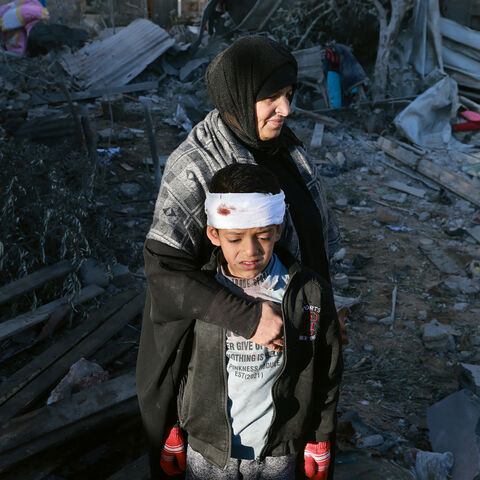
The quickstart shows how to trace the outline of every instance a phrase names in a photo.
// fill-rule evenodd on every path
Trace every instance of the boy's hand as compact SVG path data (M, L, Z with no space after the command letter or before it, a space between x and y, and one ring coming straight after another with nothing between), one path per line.
M275 303L268 301L264 301L262 304L262 311L260 320L254 335L249 339L254 342L276 351L283 351L283 320L282 320L280 307Z
M161 454L160 465L163 470L168 476L172 476L183 473L186 469L186 457L185 446L182 434L180 428L176 427L172 427L167 430L166 439Z
M330 441L325 442L309 443L306 444L304 452L305 474L308 479L315 480L326 480L328 475L328 471L330 460Z

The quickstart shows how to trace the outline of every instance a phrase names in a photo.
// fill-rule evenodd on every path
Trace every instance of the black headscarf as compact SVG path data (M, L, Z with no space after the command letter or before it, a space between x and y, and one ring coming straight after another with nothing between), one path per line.
M292 143L301 143L289 128L284 125L280 134L277 138L262 142L257 135L255 111L255 103L290 85L296 86L298 66L294 56L280 44L266 37L254 35L240 38L213 59L207 70L206 75L207 88L212 103L219 112L222 118L237 136L249 147L263 151L273 152Z

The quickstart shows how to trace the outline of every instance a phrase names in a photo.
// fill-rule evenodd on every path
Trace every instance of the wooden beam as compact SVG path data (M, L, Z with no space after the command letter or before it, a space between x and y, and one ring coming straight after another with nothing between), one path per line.
M18 370L0 385L0 405L39 375L47 369L87 336L93 332L98 326L114 314L137 294L133 289L110 298L103 307L92 314L82 323L68 333L59 341L39 355L32 358L30 362Z
M34 401L49 390L67 373L71 365L77 361L82 357L88 357L108 340L142 312L145 301L145 292L134 297L131 301L124 305L118 313L112 316L96 329L92 335L89 335L64 355L57 361L5 401L0 407L0 424L4 423L16 415L25 411L32 405Z
M323 115L297 107L296 106L292 112L293 115L297 115L306 117L314 120L319 123L332 127L338 126L341 123L334 119L334 118Z
M13 466L46 449L88 432L106 422L116 419L120 416L129 416L138 414L138 405L136 397L135 372L132 371L119 377L75 394L71 397L34 411L14 419L0 429L0 473L4 472Z
M68 299L64 297L41 306L34 311L25 313L14 318L1 323L0 326L0 341L10 337L47 320L53 312L57 310L59 307L68 303ZM81 290L72 300L72 304L75 305L81 304L103 293L106 290L96 285L89 285Z
M430 179L459 196L480 207L480 193L478 185L456 173L451 172L440 167L433 162L422 158L391 141L380 136L377 141L377 146L391 156Z
M33 290L49 281L65 276L73 270L72 264L68 260L64 260L52 265L41 269L27 276L10 283L0 288L0 305L7 303L20 296Z
M159 80L132 84L121 86L113 86L108 88L87 90L82 92L71 92L70 95L73 101L90 99L100 97L104 95L127 93L157 89L159 82L167 76L164 73ZM33 105L37 105L67 102L67 97L63 94L49 94L42 98L38 98L33 101Z
M150 474L149 455L144 455L140 457L133 462L111 476L106 479L108 480L142 480L148 478Z

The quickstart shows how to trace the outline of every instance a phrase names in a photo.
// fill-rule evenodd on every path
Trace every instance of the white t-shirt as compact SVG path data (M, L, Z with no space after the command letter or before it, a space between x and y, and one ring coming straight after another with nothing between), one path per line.
M232 458L254 459L258 457L265 444L273 413L272 387L278 375L283 363L283 353L273 351L228 331L226 339L226 360L228 383L228 409L232 430ZM221 267L217 275L217 280L235 293L239 294L243 293L256 298L281 303L289 277L287 269L274 253L269 264L263 272L253 279L244 279L227 276Z

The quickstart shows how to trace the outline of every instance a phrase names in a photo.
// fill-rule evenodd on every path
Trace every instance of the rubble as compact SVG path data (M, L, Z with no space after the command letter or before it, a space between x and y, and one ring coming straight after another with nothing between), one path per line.
M372 72L378 34L377 24L364 6L332 1L297 0L288 5L274 1L238 3L212 20L213 34L204 34L194 53L194 40L200 38L199 18L160 15L157 4L150 13L139 3L135 17L92 5L51 5L52 18L56 23L69 16L69 27L89 28L88 44L78 51L78 43L32 57L0 56L0 157L5 168L0 177L0 226L3 234L0 240L0 339L1 343L0 418L7 426L0 434L0 470L6 478L130 478L148 474L147 447L142 436L132 381L145 283L142 252L166 158L210 108L203 77L208 62L236 36L244 34L234 28L250 23L290 47L299 62L299 78L289 123L324 178L328 199L340 223L343 244L332 260L331 273L344 346L345 372L339 407L340 418L337 445L337 476L402 479L445 474L454 453L454 475L462 475L473 457L459 455L458 448L465 440L453 420L464 426L470 443L474 436L461 411L477 416L480 299L478 264L480 238L478 161L480 140L471 131L456 132L452 125L473 121L470 112L478 112L477 88L467 87L459 72L449 77L438 71L429 72L428 57L415 59L426 75L418 77L412 67L396 63L403 54L393 48L388 97L374 103L371 82L339 110L330 110L323 64L325 47L332 41L352 46L366 72ZM429 110L437 100L445 103L440 132L426 132L424 120L431 117L423 107L417 114L420 127L402 139L391 121L440 81L451 88L454 77L462 95L451 93L426 104ZM82 357L102 369L68 398L44 407L47 395ZM29 438L22 436L31 417L40 428ZM60 423L61 413L84 412L71 423ZM453 65L442 52L437 59L451 75ZM448 426L449 445L440 444L444 425ZM442 51L452 46L441 31ZM450 138L434 147L431 138ZM7 444L9 435L18 439L17 445ZM428 27L427 19L421 17L418 25ZM54 66L59 58L67 70ZM98 63L100 50L108 58ZM110 404L106 394L120 399ZM162 17L160 27L150 21ZM82 411L82 401L93 407ZM457 394L459 387L473 392Z
M455 459L452 471L452 480L473 480L480 472L480 455L478 437L478 426L480 419L480 399L468 390L462 390L450 395L428 408L427 413L427 419L430 440L434 450L438 452L452 452Z

